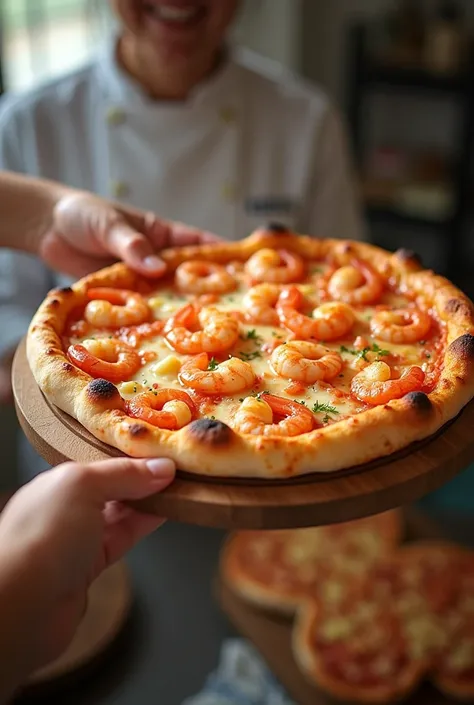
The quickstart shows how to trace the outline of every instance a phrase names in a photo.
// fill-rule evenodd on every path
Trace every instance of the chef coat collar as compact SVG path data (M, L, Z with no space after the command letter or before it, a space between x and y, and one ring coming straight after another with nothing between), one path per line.
M180 111L206 104L215 104L225 91L228 95L229 86L233 86L233 81L236 77L237 69L233 48L226 47L223 61L220 67L206 80L196 86L189 97L183 101L154 100L145 93L137 82L125 72L119 64L116 53L118 38L114 37L107 45L101 57L99 65L101 75L108 99L118 104L141 105L145 107L160 107Z

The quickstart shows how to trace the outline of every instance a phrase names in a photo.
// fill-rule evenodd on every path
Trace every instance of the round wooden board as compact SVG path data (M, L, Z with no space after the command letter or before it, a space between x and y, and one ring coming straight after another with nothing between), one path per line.
M278 483L259 483L220 481L180 475L166 491L134 504L142 509L176 521L229 529L270 529L312 526L348 521L410 503L443 485L468 466L474 458L474 400L458 418L433 439L412 446L404 452L369 465L351 469L343 474L305 476L294 482ZM48 403L36 384L27 361L24 341L18 348L13 365L13 387L17 414L24 432L39 454L53 465L69 460L91 462L121 455L118 451L100 442L73 419Z
M51 687L56 682L68 680L99 659L114 642L123 627L128 616L131 604L131 588L127 569L123 563L118 563L104 572L90 588L86 613L73 640L67 650L55 661L33 674L24 688L24 692L46 686Z

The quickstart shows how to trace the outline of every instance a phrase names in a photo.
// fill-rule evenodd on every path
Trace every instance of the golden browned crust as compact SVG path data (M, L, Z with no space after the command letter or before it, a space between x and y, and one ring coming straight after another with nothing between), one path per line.
M57 289L49 294L34 317L28 333L27 348L29 363L39 386L52 402L75 418L95 436L126 453L138 457L164 454L174 459L181 469L205 475L275 478L284 478L314 472L331 472L362 464L390 454L431 435L456 416L474 396L473 338L474 334L474 311L470 300L447 280L421 268L414 256L400 253L391 254L379 248L360 242L317 239L292 234L275 225L258 231L243 241L171 249L161 253L170 271L191 258L219 262L246 259L263 247L285 248L300 254L306 259L330 258L337 264L349 263L355 258L368 261L388 280L424 299L446 325L448 347L439 382L427 398L410 395L304 435L290 438L240 436L231 429L207 432L198 421L178 431L166 431L129 419L91 398L88 388L91 377L70 365L60 342L68 314L85 302L87 289L98 286L108 286L132 289L146 286L147 282L120 263L82 279L70 289ZM222 442L209 441L216 434ZM132 430L145 427L148 432Z
M302 671L313 685L339 700L350 703L385 704L397 702L412 692L421 681L425 673L425 664L421 662L410 662L401 674L398 674L396 681L392 678L377 687L367 687L349 684L333 677L324 668L313 645L313 637L319 620L319 609L317 604L312 601L307 601L298 612L297 619L292 634L292 648L295 659Z

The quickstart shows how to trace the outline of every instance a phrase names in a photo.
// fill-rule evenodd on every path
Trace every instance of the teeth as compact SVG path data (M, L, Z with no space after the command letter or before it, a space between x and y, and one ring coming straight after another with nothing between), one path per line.
M188 7L179 7L164 5L155 7L155 14L161 19L168 21L185 22L194 18L198 12L197 8L192 6Z

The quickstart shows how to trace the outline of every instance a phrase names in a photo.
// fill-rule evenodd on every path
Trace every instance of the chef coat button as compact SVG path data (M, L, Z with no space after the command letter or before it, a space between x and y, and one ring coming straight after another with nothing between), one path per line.
M237 198L237 188L235 184L231 182L225 182L222 186L221 192L223 199L229 202L235 202Z
M117 107L110 107L107 111L107 121L110 125L115 126L121 125L125 120L125 112L121 109Z
M111 191L113 196L117 198L122 198L126 197L129 193L129 187L127 183L123 181L111 181Z
M223 123L229 125L235 123L237 118L237 114L235 109L231 106L223 106L219 111L220 118Z

